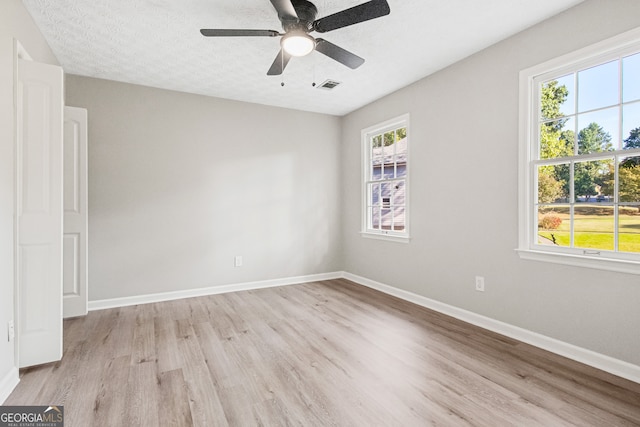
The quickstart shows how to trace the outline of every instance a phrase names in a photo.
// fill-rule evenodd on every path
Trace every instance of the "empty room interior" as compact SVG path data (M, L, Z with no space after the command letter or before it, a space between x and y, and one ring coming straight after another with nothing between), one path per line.
M640 426L640 26L640 2L633 0L403 0L264 0L108 1L1 0L0 15L0 330L0 401L4 407L37 406L63 408L66 426L130 425L223 426L420 426L424 425L533 426Z

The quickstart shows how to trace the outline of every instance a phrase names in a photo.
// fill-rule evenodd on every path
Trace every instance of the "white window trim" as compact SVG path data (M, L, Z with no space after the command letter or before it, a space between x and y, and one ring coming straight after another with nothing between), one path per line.
M410 176L411 172L410 161L411 139L410 132L410 115L407 113L400 116L396 117L366 128L361 131L361 163L362 167L361 182L361 229L360 233L362 237L384 240L403 243L407 243L411 240L410 235ZM400 126L405 126L407 129L407 171L405 179L405 231L401 233L389 230L377 232L367 229L368 222L367 205L368 198L366 181L368 181L368 163L369 159L368 150L369 139L372 134L377 134L387 130L395 129Z
M640 275L640 254L631 256L636 259L610 258L598 251L582 250L583 254L564 251L554 251L552 247L543 249L532 241L534 221L538 222L533 216L533 185L535 184L534 169L529 166L535 155L537 132L537 87L534 80L543 74L560 75L564 72L572 72L586 63L604 62L613 55L618 55L637 50L640 39L640 27L606 40L521 71L519 91L519 171L518 175L519 191L518 207L519 213L519 244L516 250L520 257L524 259L620 272Z

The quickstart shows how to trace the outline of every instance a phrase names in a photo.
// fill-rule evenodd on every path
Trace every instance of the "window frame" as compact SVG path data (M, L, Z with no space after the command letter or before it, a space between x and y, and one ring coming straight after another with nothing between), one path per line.
M406 243L410 242L410 175L411 171L410 164L410 115L407 113L366 128L361 130L361 163L362 167L361 196L361 228L360 233L362 237L371 238ZM403 178L405 187L405 210L404 214L405 218L404 231L384 230L378 230L369 228L369 221L368 208L369 202L368 185L371 181L369 173L371 164L371 152L369 149L370 140L373 136L403 127L406 128L407 149L406 156L406 174ZM397 177L392 179L396 181Z
M582 248L570 248L538 245L536 237L537 219L533 209L537 205L536 171L538 158L539 136L538 120L540 107L539 102L539 82L546 81L610 61L622 56L640 52L640 27L611 38L523 70L519 74L519 162L518 175L519 197L518 202L519 230L517 254L524 259L635 274L640 274L640 254L604 251ZM589 160L590 157L600 157L608 154L604 152L593 156L585 155L570 157L571 161ZM570 158L550 159L548 163L561 162ZM636 150L624 150L632 155ZM612 152L608 156L618 158Z

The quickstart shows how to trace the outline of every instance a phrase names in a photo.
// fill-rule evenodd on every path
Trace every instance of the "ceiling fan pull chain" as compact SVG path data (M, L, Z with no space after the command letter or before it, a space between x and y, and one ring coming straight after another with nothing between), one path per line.
M314 59L313 68L313 72L312 87L315 87L316 85L316 64Z
M284 82L284 54L285 54L284 50L281 50L280 58L281 60L281 71L282 69L281 76L281 87L284 87L285 83Z

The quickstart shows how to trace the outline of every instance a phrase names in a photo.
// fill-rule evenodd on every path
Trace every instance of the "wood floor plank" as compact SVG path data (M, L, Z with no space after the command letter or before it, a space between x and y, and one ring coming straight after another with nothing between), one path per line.
M133 331L132 355L131 360L131 364L140 364L150 362L157 362L155 340L154 319L150 314L139 311L136 316L135 321L135 327Z
M70 426L283 426L624 426L640 426L640 385L615 376L342 279L96 311L64 322L64 354L62 362L21 370L21 381L5 404L61 404L65 406L65 425Z
M159 398L157 412L162 415L162 424L157 424L169 427L188 427L193 425L186 384L181 369L174 370L160 373L158 377L159 383Z
M149 362L143 363L138 363L128 368L129 374L127 381L126 406L124 415L125 425L135 426L154 425L160 426L160 416L166 412L159 410L160 379L157 376L155 363Z
M109 426L116 427L122 425L122 417L126 410L127 406L126 396L127 384L129 376L130 360L130 356L122 356L115 359L108 360L105 364L102 377L100 379L100 387L93 403L93 417L84 425ZM71 425L75 425L74 420Z
M160 318L154 318L154 337L157 371L161 373L172 371L177 369L181 369L184 364L182 356L179 350L176 320Z
M213 380L209 373L206 363L192 325L187 321L178 320L177 325L178 346L184 361L183 371L194 426L229 426L226 418Z

